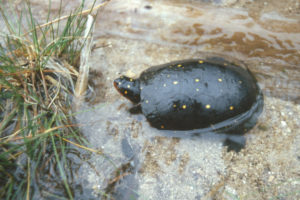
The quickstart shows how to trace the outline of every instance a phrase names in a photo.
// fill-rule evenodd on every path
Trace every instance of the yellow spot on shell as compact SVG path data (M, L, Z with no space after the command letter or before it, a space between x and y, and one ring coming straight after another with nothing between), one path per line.
M195 79L195 82L199 82L200 80L199 79Z
M230 106L229 108L230 110L234 110L234 106Z
M240 79L239 84L242 84L242 81Z
M164 125L161 125L161 128L164 129Z
M184 105L182 107L183 109L187 109L185 108L188 106Z
M181 67L183 65L179 64L178 63L177 67Z
M204 107L206 107L206 109L210 109L212 107L208 104Z
M130 82L134 81L132 80L134 79L130 78Z
M178 84L178 81L173 81L174 86L175 85Z
M147 101L146 99L145 103L149 103L148 99Z
M220 78L217 80L220 82L222 82L222 79Z
M201 64L205 62L202 60L197 61Z
M126 90L125 89L124 94L127 94L129 92Z
M196 88L196 91L199 92L199 90L200 89Z
M176 108L178 106L175 104L173 104L173 107Z
M170 77L170 75L167 75L167 77Z
M127 85L127 88L130 88L130 85Z
M164 87L166 87L166 84L163 84Z
M224 66L227 66L229 64L225 63L224 62Z

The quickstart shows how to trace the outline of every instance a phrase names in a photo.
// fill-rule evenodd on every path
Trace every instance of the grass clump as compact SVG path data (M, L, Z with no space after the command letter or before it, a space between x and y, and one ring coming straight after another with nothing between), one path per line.
M29 1L25 2L23 11L8 14L7 9L3 3L0 4L1 19L5 22L7 31L0 31L0 164L0 199L32 199L41 188L50 187L44 195L55 197L63 196L69 199L73 199L74 194L70 185L71 167L66 154L71 151L71 145L86 143L79 133L72 119L72 99L74 95L74 86L79 74L78 65L80 58L80 52L84 43L83 34L85 30L86 19L85 15L92 11L83 11L83 4L69 16L61 17L61 8L57 16L58 20L49 21L50 15L49 11L46 23L41 25L35 21ZM56 192L61 185L62 193ZM51 185L43 185L47 182ZM12 20L14 15L16 21ZM43 180L43 184L38 182Z

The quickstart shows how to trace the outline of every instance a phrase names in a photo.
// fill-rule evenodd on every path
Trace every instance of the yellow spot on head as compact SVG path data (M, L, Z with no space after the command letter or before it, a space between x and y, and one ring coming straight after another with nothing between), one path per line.
M202 60L197 61L201 64L205 62Z
M134 79L130 78L130 82L134 81L132 80Z
M210 109L212 107L208 104L204 107L206 107L206 109Z
M127 85L127 88L130 88L130 85Z
M185 109L186 109L186 105L183 105L182 108Z
M199 79L195 79L195 82L199 82L200 80Z
M176 108L178 106L175 104L173 104L173 107Z
M220 78L217 80L220 82L222 82L222 79Z
M242 81L240 79L239 84L242 84Z
M164 125L161 125L161 128L164 129Z
M127 94L129 92L126 90L125 89L124 94Z
M174 85L178 84L178 81L174 81L173 83Z
M234 106L230 106L229 108L230 110L234 110Z
M119 82L118 85L121 85L121 82Z
M147 101L146 99L145 103L149 103L148 99Z
M163 84L164 87L166 87L166 84Z
M227 66L229 64L225 63L224 62L224 66Z
M183 65L179 64L178 63L177 67L181 67Z

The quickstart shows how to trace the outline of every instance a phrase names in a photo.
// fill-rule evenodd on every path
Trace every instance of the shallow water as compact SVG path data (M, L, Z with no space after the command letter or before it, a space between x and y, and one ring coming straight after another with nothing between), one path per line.
M131 3L124 1L113 1L103 10L99 16L99 27L97 32L101 35L115 35L128 38L137 39L163 44L173 45L176 44L195 48L198 50L207 52L222 53L228 55L233 55L242 59L263 61L267 59L272 63L276 61L291 64L297 64L300 60L300 55L299 51L300 47L300 31L298 18L289 18L282 16L276 12L264 13L260 15L253 15L244 9L240 9L216 7L195 3L174 3L174 1L158 1L154 2L144 1L131 1Z
M113 36L141 40L166 46L173 47L181 47L189 48L191 52L201 52L217 54L222 54L222 56L230 56L246 62L251 70L257 74L267 94L273 96L279 97L291 100L299 101L300 87L300 72L299 68L300 56L300 21L297 15L287 17L280 13L275 12L259 13L254 13L245 9L217 7L199 3L187 3L183 1L176 2L172 1L158 1L154 2L144 1L131 1L131 4L124 1L113 1L99 14L98 21L99 23L96 29L96 35L105 36ZM186 58L192 58L195 55L191 55Z
M95 95L83 109L97 106L94 110L77 116L78 123L89 124L82 129L94 148L100 148L114 161L115 167L108 160L98 157L93 157L91 163L105 173L97 176L93 170L87 167L82 170L82 180L88 180L86 186L94 188L95 195L103 198L128 199L205 199L230 199L234 198L253 199L278 198L293 199L299 194L299 147L299 105L294 103L299 101L299 67L300 31L296 27L299 23L298 17L284 17L279 13L265 13L255 15L242 8L215 7L211 5L196 3L180 3L140 1L133 1L129 4L123 1L114 1L99 14L96 34L99 38L93 53L92 67L95 72L101 72L100 76L93 77L92 81L95 86ZM265 108L256 127L245 136L246 144L240 152L227 151L226 135L207 133L193 137L175 137L150 127L143 115L131 115L127 110L133 105L113 88L112 81L123 74L137 77L144 70L153 65L161 64L174 60L221 56L227 59L243 60L255 74L265 94ZM238 144L243 144L244 138L235 138ZM104 198L103 193L109 195Z
M94 148L100 148L113 159L116 166L112 166L108 161L98 156L91 159L94 166L104 167L106 173L98 177L91 168L84 168L81 179L88 180L86 185L95 189L95 194L101 195L104 191L119 199L125 199L132 195L137 198L144 199L201 199L207 196L210 198L217 197L221 200L229 192L234 192L239 197L244 197L254 192L258 199L263 199L262 194L255 186L256 181L264 181L270 177L262 175L266 169L272 174L278 173L278 168L285 168L287 175L280 180L291 187L287 177L291 177L292 171L299 171L297 156L300 152L291 149L299 145L295 139L299 132L299 105L271 97L265 97L265 108L257 126L246 135L246 146L239 153L227 152L224 142L227 138L223 135L208 133L196 136L185 137L177 134L174 136L150 127L143 115L131 115L128 110L133 105L118 93L113 87L112 80L122 74L127 73L132 75L137 74L148 67L146 63L156 63L158 59L165 62L172 57L177 60L190 55L190 49L172 48L135 40L105 37L97 41L102 44L108 43L111 47L104 49L97 49L94 53L104 59L99 65L99 57L95 57L92 62L99 67L102 73L101 79L97 80L99 86L95 97L89 100L96 105L87 105L82 108L83 112L76 117L80 124L88 124L82 130ZM277 152L285 152L285 164L277 166L271 158L271 154L276 155ZM253 186L253 190L237 185L241 182ZM277 188L274 187L268 190L268 195L272 197ZM287 196L295 191L296 186L286 190ZM127 170L123 170L122 176L115 172L128 165ZM286 162L293 163L293 168L284 167ZM243 138L236 138L238 144L243 144ZM260 175L253 169L259 165ZM274 177L268 185L279 181ZM285 141L285 145L281 145L277 148L279 141ZM249 179L239 179L248 173ZM94 108L94 111L84 112L88 108ZM268 156L271 160L262 160ZM114 181L115 185L107 184ZM266 146L265 137L269 143ZM111 57L119 58L110 60ZM292 181L297 181L296 176ZM231 180L225 182L225 178ZM234 165L239 161L238 166ZM124 58L119 56L124 54ZM129 59L134 55L134 59ZM96 97L101 95L101 99ZM272 165L272 169L267 168ZM85 178L87 173L89 178ZM125 189L126 193L122 193Z
M268 199L272 198L293 199L299 198L300 178L300 117L300 52L300 14L292 9L291 13L280 9L280 1L269 1L268 5L255 1L154 1L136 0L128 1L114 0L98 13L95 36L96 40L91 59L91 68L90 81L95 93L90 93L85 104L79 109L76 118L82 132L90 143L90 148L101 150L105 156L93 154L89 155L70 153L69 157L74 167L71 185L75 194L75 199L236 199ZM242 60L254 72L265 95L265 107L258 123L245 137L233 138L239 144L247 143L240 152L228 151L224 142L227 136L222 134L206 133L197 136L183 137L173 137L149 126L143 115L131 115L127 110L133 105L113 88L113 80L123 74L137 76L150 66L188 58L204 58L212 56L221 56L231 60ZM57 174L54 169L49 173L54 179L40 178L41 194L36 194L35 199L47 196L47 192L62 195L63 186L59 187L55 182ZM38 17L48 7L35 1L34 8ZM293 5L297 1L291 0L283 3ZM70 8L79 2L74 1Z

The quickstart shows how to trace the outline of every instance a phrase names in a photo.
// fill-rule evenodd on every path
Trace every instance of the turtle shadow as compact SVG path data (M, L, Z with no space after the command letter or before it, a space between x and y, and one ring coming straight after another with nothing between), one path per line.
M239 152L245 147L246 143L246 135L242 134L231 134L227 133L207 132L195 132L191 133L191 131L171 131L165 130L167 131L161 131L161 134L166 137L174 138L178 138L182 140L207 140L222 141L223 146L227 148L227 152L233 151L238 153Z

